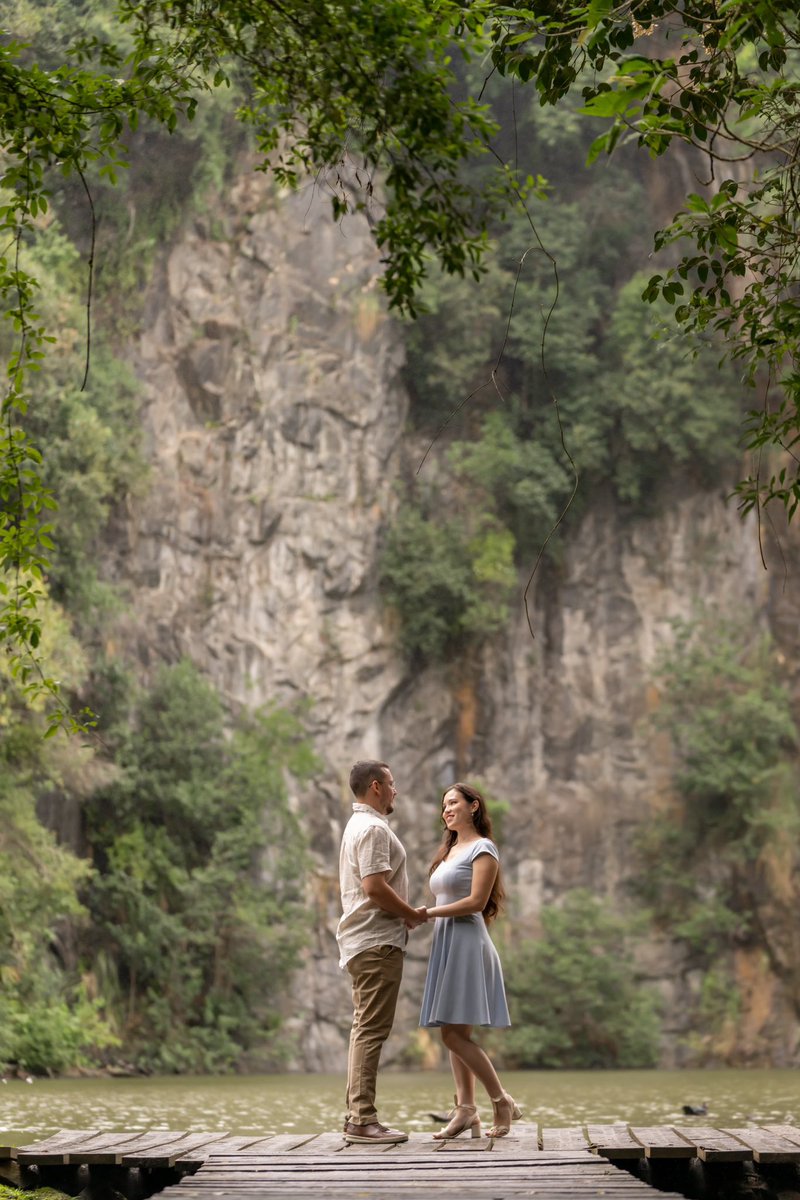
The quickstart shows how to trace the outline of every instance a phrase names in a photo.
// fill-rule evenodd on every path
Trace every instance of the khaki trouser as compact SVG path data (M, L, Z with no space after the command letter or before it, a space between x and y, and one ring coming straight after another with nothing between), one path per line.
M355 1124L368 1124L377 1120L375 1101L377 1072L382 1047L392 1028L403 970L403 952L399 947L384 945L368 948L348 961L347 968L351 977L354 1014L349 1046L346 1102L350 1121Z

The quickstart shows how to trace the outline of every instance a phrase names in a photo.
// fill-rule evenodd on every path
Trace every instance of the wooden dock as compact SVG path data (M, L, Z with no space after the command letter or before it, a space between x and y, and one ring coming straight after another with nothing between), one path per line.
M493 1200L529 1196L553 1200L643 1200L657 1183L663 1198L696 1193L704 1171L787 1170L800 1179L800 1126L772 1125L745 1128L604 1126L591 1125L554 1129L520 1121L508 1137L435 1142L430 1134L414 1133L400 1145L346 1145L340 1133L232 1137L224 1132L150 1131L146 1133L113 1133L94 1130L64 1130L46 1140L22 1146L9 1146L0 1133L0 1180L29 1186L54 1185L74 1195L100 1196L114 1192L139 1200L157 1194L168 1200L317 1200L321 1196L371 1200L435 1193Z

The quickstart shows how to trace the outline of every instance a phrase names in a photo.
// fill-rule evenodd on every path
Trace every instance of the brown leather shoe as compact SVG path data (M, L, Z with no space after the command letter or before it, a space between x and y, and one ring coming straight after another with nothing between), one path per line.
M408 1133L388 1128L376 1121L368 1124L359 1125L349 1121L345 1124L344 1133L345 1142L383 1144L393 1144L408 1141Z

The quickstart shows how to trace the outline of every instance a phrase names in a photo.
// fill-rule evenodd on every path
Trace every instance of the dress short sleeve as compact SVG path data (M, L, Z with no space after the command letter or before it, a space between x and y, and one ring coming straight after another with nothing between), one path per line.
M469 861L472 862L478 857L484 854L488 854L499 862L499 853L497 848L493 842L487 838L483 838L476 842L469 856Z
M359 836L356 847L356 854L359 878L385 872L391 870L389 829L375 823L367 827Z

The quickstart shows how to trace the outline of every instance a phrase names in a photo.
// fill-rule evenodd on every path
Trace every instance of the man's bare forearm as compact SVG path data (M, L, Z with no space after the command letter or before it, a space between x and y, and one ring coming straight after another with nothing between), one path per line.
M371 901L384 911L416 925L425 919L421 915L418 909L412 907L400 897L384 878L377 876L370 876L361 882L365 892Z

